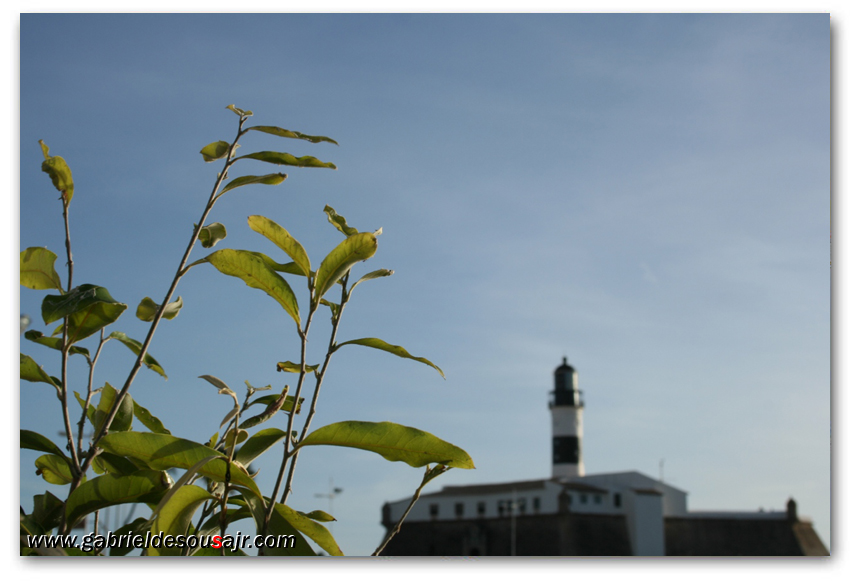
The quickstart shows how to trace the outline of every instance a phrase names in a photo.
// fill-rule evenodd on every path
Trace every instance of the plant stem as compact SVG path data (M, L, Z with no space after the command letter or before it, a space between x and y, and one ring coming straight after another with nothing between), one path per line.
M400 530L402 524L408 515L412 508L419 498L423 487L433 478L429 478L430 470L426 470L426 472L421 483L417 489L408 506L404 513L396 524L392 531L387 536L379 547L375 551L371 556L379 556L393 537L397 535Z
M306 351L307 337L312 320L316 308L311 301L311 305L303 331L299 328L299 334L301 338L301 369L294 396L292 409L288 417L286 435L284 445L284 453L279 471L273 491L270 497L270 503L266 513L263 525L263 534L266 534L277 497L280 491L281 486L290 454L290 449L292 437L292 430L300 396L306 374Z
M348 300L347 285L349 274L347 273L342 279L342 296L337 315L333 320L332 330L327 352L321 370L318 375L314 392L310 407L302 430L300 436L301 441L306 437L316 411L317 403L321 387L332 355L334 351L336 337L343 310ZM281 502L284 505L288 496L291 491L291 485L298 456L298 450L295 450L292 455L291 462Z
M81 477L90 466L98 443L108 431L123 399L129 390L141 366L158 325L162 318L164 311L185 271L189 257L207 218L217 198L216 194L227 175L229 167L234 163L233 157L238 141L245 132L243 126L248 117L240 117L239 126L236 138L231 145L227 155L227 160L222 171L218 176L198 224L195 228L169 288L153 320L136 360L101 429L96 433L91 445L88 456L81 469L81 474L76 476L72 488L76 487Z
M94 369L105 341L104 340L104 329L100 330L100 341L94 356L89 362L89 376L87 386L87 394L78 426L78 450L80 455L82 455L82 446L85 421L87 417L87 412L93 393L93 377Z
M72 458L72 470L76 481L82 473L76 448L74 444L74 437L70 419L70 414L67 403L68 383L68 364L70 345L68 338L68 328L69 322L67 315L63 320L63 339L61 353L61 383L60 398L66 435L68 440L68 448ZM70 230L68 207L64 193L61 198L63 205L63 215L65 230L65 242L67 258L68 277L67 292L71 291L73 283L73 261L71 249Z

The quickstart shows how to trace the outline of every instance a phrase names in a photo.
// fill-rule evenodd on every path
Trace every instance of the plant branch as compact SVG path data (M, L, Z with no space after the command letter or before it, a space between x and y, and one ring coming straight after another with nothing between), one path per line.
M68 336L69 319L66 315L63 319L63 336L61 354L61 386L59 397L62 407L63 420L65 425L65 431L68 442L68 447L72 460L72 470L75 482L79 479L82 473L78 454L74 442L74 437L67 400L68 387L68 363L70 347ZM73 261L71 249L70 230L68 207L64 192L61 198L63 205L63 215L65 230L65 241L68 273L67 292L72 289L73 281ZM77 486L73 485L71 491Z
M415 492L407 508L391 532L387 536L379 547L375 551L371 556L378 556L386 547L392 538L397 535L400 530L402 524L419 498L422 490L429 481L448 470L448 466L438 465L433 469L427 468L425 474L421 483Z
M88 456L82 467L82 474L88 469L94 456L94 449L107 432L116 415L123 399L129 390L141 366L158 325L162 318L165 308L173 295L180 280L185 273L185 268L197 239L216 200L217 193L227 175L229 167L234 163L233 157L238 141L246 131L242 128L248 117L241 116L237 136L230 146L224 168L217 178L207 203L183 255L170 286L154 318L134 364L103 425L93 439ZM77 475L74 481L78 481L81 475Z
M286 435L284 445L284 453L279 471L272 494L271 493L269 507L266 513L263 525L263 534L267 534L269 524L274 507L275 501L279 493L291 451L290 449L295 417L301 392L306 374L306 350L307 338L309 330L316 307L311 300L311 307L303 330L299 329L299 333L301 338L301 368L294 396L292 409L288 417Z
M89 362L89 374L87 386L87 394L78 426L78 450L80 455L82 455L82 446L85 421L87 417L87 411L93 395L93 378L94 368L101 352L102 347L105 343L104 336L104 329L100 330L100 341L94 356Z
M308 412L300 436L302 440L306 437L317 408L317 403L320 391L334 348L337 333L342 313L349 297L347 289L347 284L350 273L348 273L341 279L342 287L342 293L338 313L333 319L332 330L325 359L316 380L316 385ZM298 456L298 450L295 450L292 456L288 475L281 502L284 504L291 490L291 485Z

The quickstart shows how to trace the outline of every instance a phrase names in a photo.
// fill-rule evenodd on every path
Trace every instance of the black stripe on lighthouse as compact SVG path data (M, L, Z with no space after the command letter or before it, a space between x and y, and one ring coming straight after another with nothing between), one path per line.
M580 456L580 442L578 436L555 436L553 439L553 464L578 464Z

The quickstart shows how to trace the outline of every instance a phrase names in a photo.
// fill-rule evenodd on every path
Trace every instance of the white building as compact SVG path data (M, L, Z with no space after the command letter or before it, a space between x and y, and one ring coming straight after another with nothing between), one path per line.
M575 369L565 360L554 372L555 388L549 402L552 425L552 478L465 486L447 486L438 492L422 495L405 520L401 533L390 542L383 554L390 555L612 555L658 556L667 555L774 555L804 554L829 555L809 522L797 519L796 504L790 499L787 512L688 513L686 492L635 471L585 475L582 447L583 430L582 415L584 404ZM389 532L409 505L410 498L384 504L382 522Z

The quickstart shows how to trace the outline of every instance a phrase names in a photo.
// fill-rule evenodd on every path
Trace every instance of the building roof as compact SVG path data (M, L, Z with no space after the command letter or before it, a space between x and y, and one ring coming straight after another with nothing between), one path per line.
M488 484L477 484L462 486L446 486L440 491L422 495L422 497L450 496L469 495L475 495L506 492L536 490L544 490L546 482L552 482L551 478L535 480Z
M728 518L686 516L665 518L665 544L666 554L672 556L828 556L829 552L818 537L810 522L775 518Z

